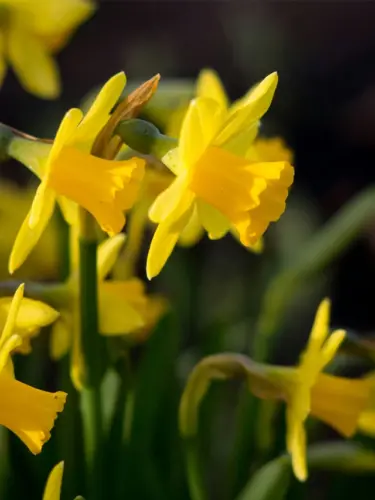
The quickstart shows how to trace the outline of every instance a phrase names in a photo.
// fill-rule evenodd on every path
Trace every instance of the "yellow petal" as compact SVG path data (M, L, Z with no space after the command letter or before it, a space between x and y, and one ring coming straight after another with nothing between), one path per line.
M346 334L346 330L336 330L331 334L325 343L322 349L321 354L321 369L322 369L331 362L343 341L344 341Z
M108 281L100 284L99 291L99 330L102 335L121 335L130 333L145 326L145 321L135 306L131 304L129 297L127 283L118 281Z
M12 299L7 313L5 325L4 325L0 339L0 352L3 347L13 333L19 311L21 303L24 293L24 284L21 284L16 291Z
M200 73L198 77L197 84L196 93L198 97L204 97L209 98L214 100L221 106L225 109L229 108L228 107L228 98L226 92L218 75L217 72L211 69L203 69Z
M120 97L123 90L126 84L126 77L124 72L119 72L107 81L105 85L101 89L79 126L74 138L74 142L77 143L95 138L108 120L110 113Z
M60 500L60 496L64 467L64 462L61 462L55 466L50 473L48 477L43 496L43 500Z
M59 205L63 216L66 222L70 225L77 225L79 216L78 205L64 196L58 195L57 200Z
M149 280L159 274L172 252L177 242L182 231L188 222L193 212L193 207L190 203L178 219L170 218L159 224L155 232L149 248L146 267L146 273Z
M261 118L266 113L270 106L278 83L278 76L277 72L273 72L260 82L251 87L247 93L241 98L234 102L230 109L230 114L234 115L241 109L249 107L257 117L257 119Z
M302 422L293 420L293 417L287 414L287 421L288 425L287 430L287 436L288 450L291 455L293 472L299 481L305 481L307 478L306 451L306 434Z
M50 173L55 161L58 159L63 149L72 139L83 116L83 114L81 110L77 108L72 108L65 114L61 122L55 137L50 153L48 157L46 166L45 171L46 180L49 180Z
M41 180L42 180L46 172L47 161L52 148L52 144L37 141L35 140L29 140L19 137L11 140L9 152L10 156L23 164Z
M178 147L168 151L162 158L162 162L175 176L183 174L184 170L184 166L182 164L180 156L180 150Z
M17 268L21 266L28 256L31 251L37 243L53 214L55 203L55 198L50 191L44 198L40 213L35 226L31 230L29 223L31 211L28 213L18 233L12 249L9 261L9 271L11 275Z
M56 198L55 194L53 190L49 189L44 181L42 181L37 190L30 210L29 221L29 226L32 231L40 222L41 215L46 212L46 208L52 205L54 206Z
M12 23L7 37L8 45L8 57L11 64L21 83L26 90L42 98L51 99L58 97L60 90L60 80L58 68L53 58L40 40L35 36L24 30L22 25L17 23Z
M72 340L72 326L69 321L69 317L68 313L61 311L61 317L56 321L52 327L51 335L50 348L50 354L52 359L57 360L61 359L69 350L71 346Z
M97 264L97 276L99 281L105 280L104 279L111 271L118 258L120 252L122 248L125 241L125 234L119 234L115 236L107 239L99 245L98 249Z
M180 203L182 198L186 196L187 184L186 176L182 174L171 183L169 187L162 192L155 200L149 210L149 217L152 222L158 223L163 221L177 208Z
M58 318L59 313L48 305L38 301L26 298L22 298L18 310L12 329L9 333L13 332L20 335L26 347L28 346L28 339L33 336L42 328L54 322ZM0 308L1 316L8 316L8 319L12 314L12 307L17 294L20 289L18 289L12 303L10 298L0 298Z
M313 326L309 338L306 351L305 356L319 352L323 344L329 333L329 328L330 314L331 304L329 299L325 298L320 304L317 310L314 321Z
M231 108L228 118L225 123L221 128L220 132L215 140L215 145L223 145L229 141L243 130L249 128L254 123L258 121L267 111L272 101L278 80L277 73L272 73L249 92L241 101L234 104Z
M249 158L248 153L247 155L249 149L256 138L259 130L260 122L256 121L251 123L249 127L242 129L239 133L232 136L222 145L226 150L231 152L239 156L243 156ZM220 145L219 142L214 141L214 144Z
M187 224L183 230L179 238L178 243L180 246L187 247L191 246L195 244L200 240L204 233L204 229L199 218L198 211L195 206L193 212Z
M223 237L229 230L231 225L229 220L220 212L212 206L206 203L202 200L197 199L197 204L198 214L202 225L206 230L210 239L219 239Z
M82 345L78 305L78 303L74 303L72 310L71 316L72 320L71 329L72 346L71 359L70 373L73 384L78 391L81 391L83 389L86 377L86 369L85 362L82 349Z
M213 140L221 124L223 112L223 109L214 100L205 98L197 98L191 101L182 125L179 144L180 153L180 159L184 169L190 169L199 159L203 154L205 150Z
M10 355L13 351L20 347L22 343L22 338L18 335L11 335L2 345L0 351L0 372L4 372L10 376L14 376L14 373L12 361Z
M62 392L52 393L36 389L28 385L22 383L6 375L0 375L0 392L2 396L2 402L0 410L0 424L5 426L18 436L34 454L40 453L43 445L50 437L50 432L53 426L58 412L62 412L66 398L66 394Z

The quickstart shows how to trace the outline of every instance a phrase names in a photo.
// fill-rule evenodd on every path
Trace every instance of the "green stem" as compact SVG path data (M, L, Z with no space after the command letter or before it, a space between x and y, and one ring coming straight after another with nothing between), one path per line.
M188 486L191 500L207 500L207 496L205 490L204 483L202 475L202 465L199 458L199 455L197 439L196 437L185 438L185 454Z
M102 484L101 477L102 469L101 458L103 429L100 386L102 377L103 351L103 340L98 333L98 301L97 278L97 246L95 226L95 222L88 213L81 209L80 218L81 228L79 246L79 276L80 298L80 326L82 349L85 371L85 386L81 393L81 407L83 422L86 459L88 488L90 500L102 498L101 491Z

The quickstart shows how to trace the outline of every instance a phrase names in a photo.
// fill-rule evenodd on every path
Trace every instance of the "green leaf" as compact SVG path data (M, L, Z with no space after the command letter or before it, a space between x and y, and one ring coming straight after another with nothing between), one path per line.
M258 321L257 332L254 348L254 358L258 361L265 361L268 356L268 348L271 337L279 330L281 321L285 316L285 312L291 299L305 280L310 279L315 276L325 268L354 240L369 221L375 217L375 187L373 186L362 191L347 203L308 241L304 245L300 245L292 263L280 271L271 282L265 295L261 313Z
M309 467L351 473L355 474L362 473L373 473L375 470L375 454L374 452L355 442L341 441L324 443L309 446L307 455Z
M244 489L237 498L237 500L283 500L288 490L291 474L290 459L286 456L282 456L267 463L254 474Z

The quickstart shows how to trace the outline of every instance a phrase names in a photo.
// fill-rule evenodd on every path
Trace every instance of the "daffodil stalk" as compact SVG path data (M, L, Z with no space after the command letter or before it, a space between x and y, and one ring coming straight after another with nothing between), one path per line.
M88 483L92 491L92 498L100 498L100 476L101 466L100 459L102 440L102 416L100 387L102 370L101 369L101 361L103 357L102 345L104 341L98 334L98 301L97 278L97 246L95 221L88 212L81 208L80 213L79 265L80 313L80 324L81 340L83 349L85 376L85 385L81 394L82 413L84 429L84 436L86 457L88 468Z

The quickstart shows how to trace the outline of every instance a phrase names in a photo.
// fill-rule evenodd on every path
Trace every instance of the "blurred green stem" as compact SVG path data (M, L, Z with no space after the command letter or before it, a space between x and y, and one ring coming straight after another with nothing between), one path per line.
M197 437L195 436L193 437L185 438L184 444L185 448L185 455L187 475L188 485L191 500L207 500L207 496L205 491L203 478L202 475L202 465L199 458L199 452L198 448Z
M83 422L87 473L87 488L90 500L102 498L101 493L102 482L101 477L102 468L101 459L102 437L103 430L100 387L102 374L101 361L103 357L102 340L98 333L98 302L97 279L97 245L94 219L84 209L80 209L79 272L80 300L80 323L82 348L85 370L85 386L81 393L81 406Z

